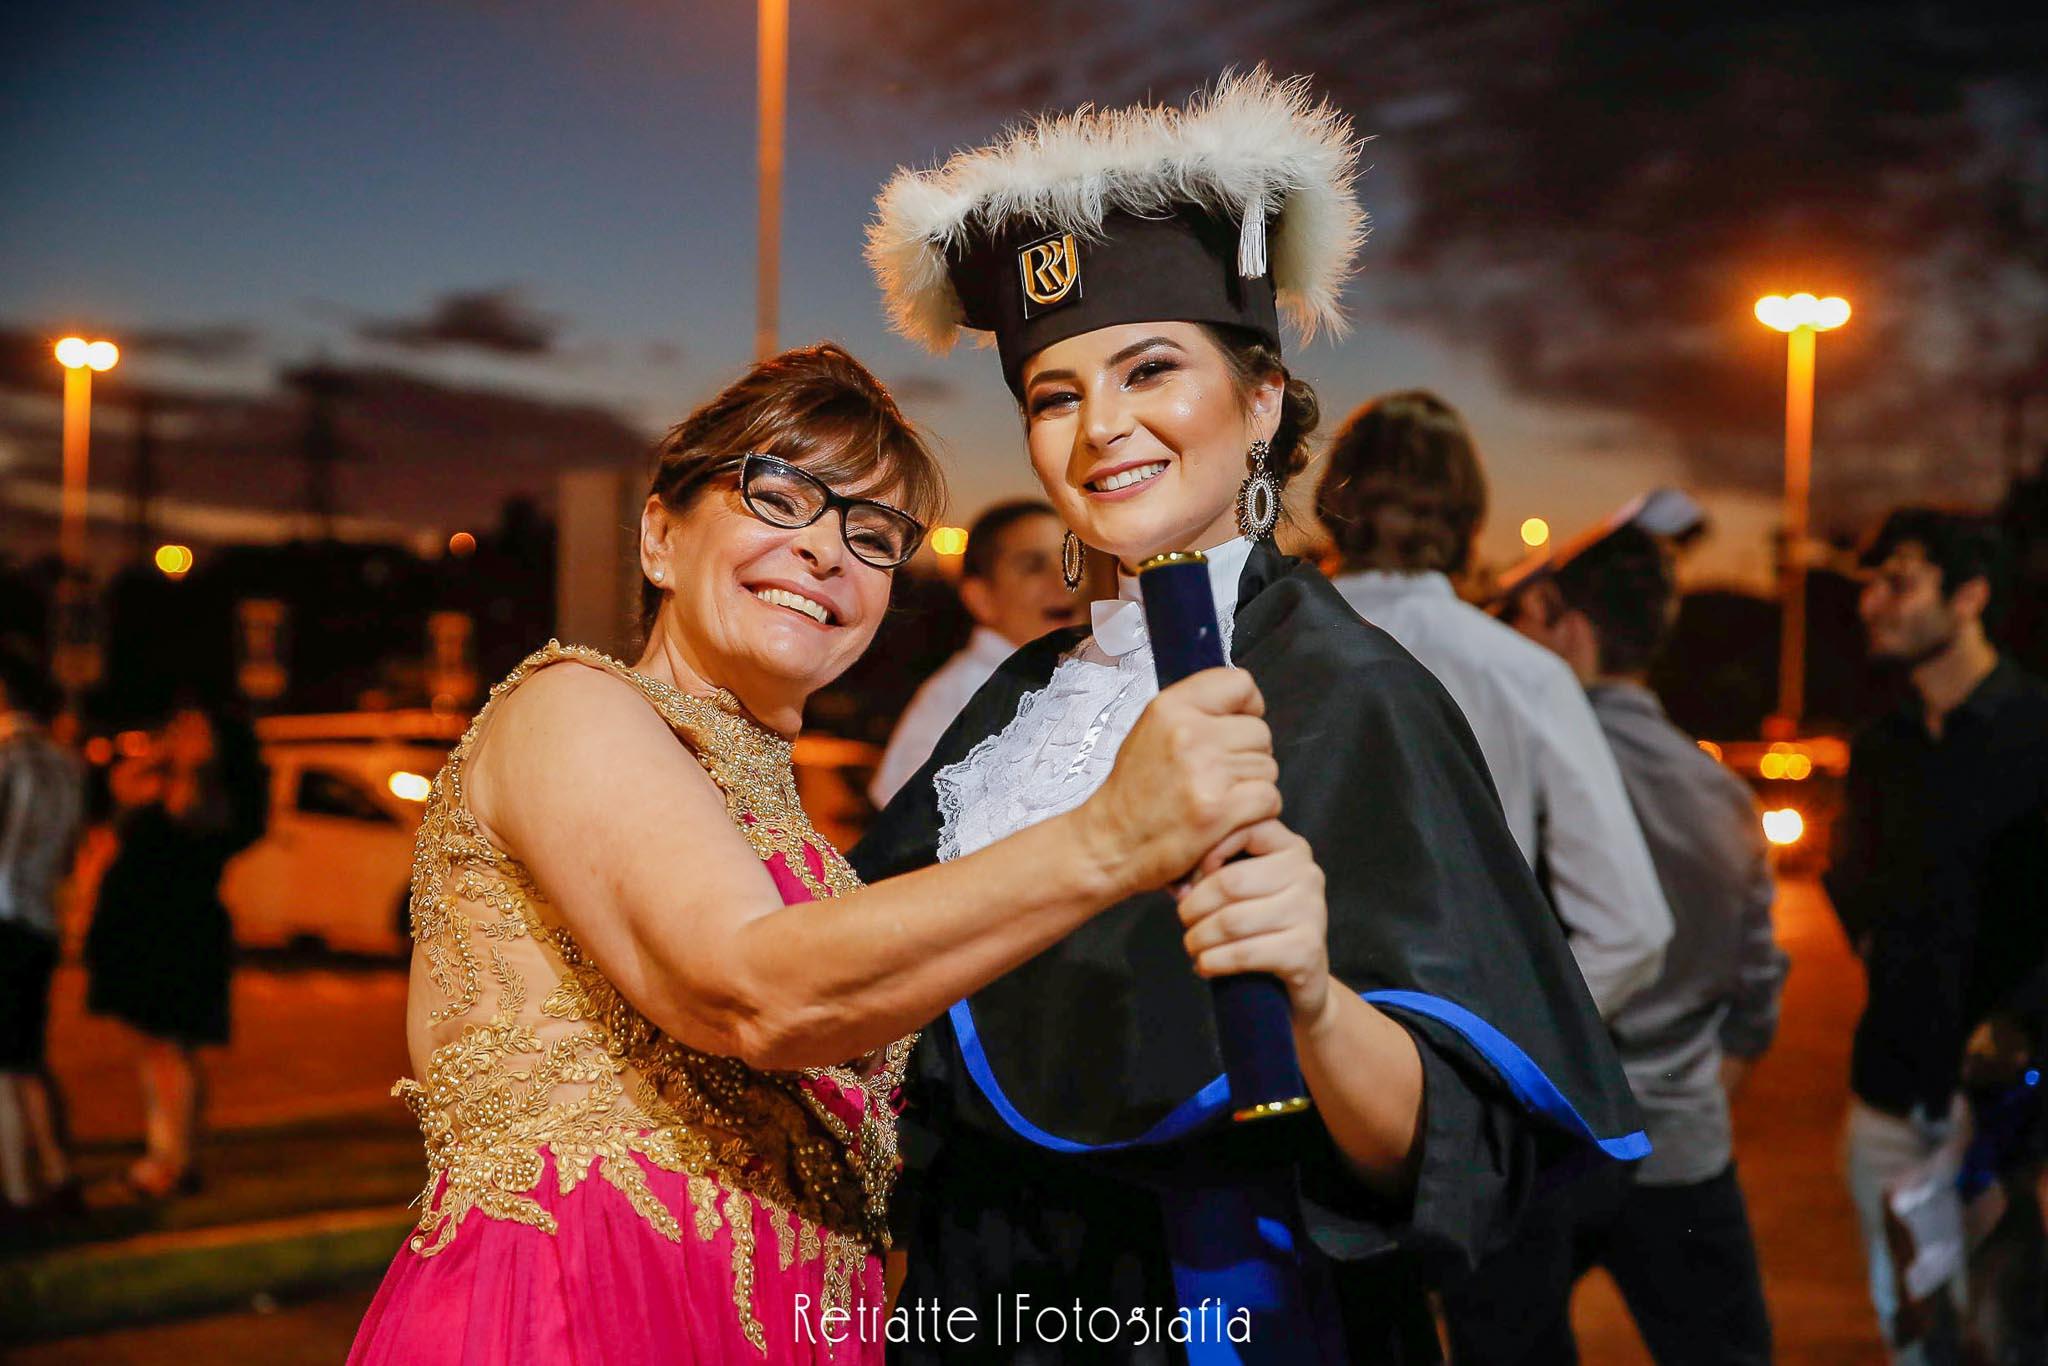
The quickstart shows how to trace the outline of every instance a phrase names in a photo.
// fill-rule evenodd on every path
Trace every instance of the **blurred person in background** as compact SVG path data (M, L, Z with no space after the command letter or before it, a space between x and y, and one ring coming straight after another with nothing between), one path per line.
M1014 500L990 506L973 522L961 564L960 599L976 625L968 642L919 688L898 722L868 791L877 808L885 805L928 758L936 742L975 693L1014 650L1051 631L1075 624L1080 618L1080 601L1066 588L1061 572L1062 527L1049 504L1038 500Z
M0 645L0 1189L9 1213L40 1206L59 1213L79 1206L78 1186L64 1147L56 1098L46 1070L46 1035L51 981L59 958L57 892L69 869L83 814L83 772L75 758L50 738L45 726L53 690L24 650L9 642Z
M2048 949L2048 689L1999 652L1989 635L2006 591L2006 551L1996 526L1980 516L1909 506L1889 515L1861 557L1869 574L1858 604L1873 661L1900 671L1910 687L1900 705L1855 735L1826 890L1867 975L1868 997L1854 1036L1846 1152L1848 1180L1862 1228L1873 1305L1899 1362L1942 1361L1954 1354L1961 1279L1921 1303L1906 1303L1885 1228L1888 1192L1915 1181L1942 1147L1956 1139L1966 1107L1958 1086L1967 1044L1987 1044L1993 1032L2022 1035L2027 988Z
M1966 1208L1965 1227L1970 1240L1963 1334L1965 1359L1975 1366L2037 1366L2048 1361L2048 1078L2048 961L2044 961L1999 1012L1974 1030L1966 1048L1960 1081L1971 1111L1971 1134L1957 1183Z
M1573 1284L1592 1265L1611 1273L1657 1363L1769 1363L1771 1331L1747 1209L1734 1171L1730 1098L1775 1033L1789 960L1775 942L1771 914L1775 884L1751 789L1669 720L1646 679L1676 620L1678 596L1671 558L1657 536L1631 521L1620 520L1529 584L1515 600L1515 626L1563 659L1585 688L1624 782L1676 925L1662 974L1608 1021L1654 1146L1615 1201L1552 1227L1539 1222L1479 1270L1479 1306L1452 1320L1454 1338L1475 1362L1574 1360L1568 1307ZM1513 1290L1533 1288L1532 1302L1517 1304Z
M1334 540L1340 563L1333 585L1359 615L1392 635L1431 672L1457 702L1478 741L1515 842L1542 881L1568 936L1573 955L1604 1020L1657 978L1673 921L1623 784L1585 693L1567 666L1548 651L1458 597L1452 579L1465 573L1488 505L1486 479L1476 446L1461 416L1441 398L1422 390L1383 394L1359 408L1332 440L1317 496L1316 512Z
M114 779L116 852L101 882L84 952L89 973L88 1010L124 1021L143 1035L140 1076L145 1107L145 1153L125 1174L136 1195L153 1200L198 1188L194 1157L204 1099L196 1049L228 1042L233 933L218 887L226 861L261 836L267 813L266 781L252 731L197 702L184 701L152 738L151 755Z

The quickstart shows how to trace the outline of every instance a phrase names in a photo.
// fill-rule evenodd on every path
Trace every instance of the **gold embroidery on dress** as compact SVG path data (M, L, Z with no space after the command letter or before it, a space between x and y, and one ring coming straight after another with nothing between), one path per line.
M722 1211L731 1232L734 1301L741 1320L743 1333L758 1350L766 1351L765 1331L753 1311L755 1237L753 1219L754 1207L740 1191L734 1190L729 1194ZM828 1275L824 1300L841 1305L851 1304L851 1291L834 1299Z
M659 1169L685 1175L692 1227L700 1240L731 1232L735 1306L748 1341L765 1352L765 1333L752 1304L758 1254L753 1212L766 1210L783 1270L791 1265L790 1224L801 1261L825 1255L823 1308L850 1308L855 1280L869 1251L887 1246L886 1203L897 1165L895 1119L888 1102L902 1079L914 1038L899 1040L857 1066L770 1073L686 1047L663 1034L622 996L558 921L524 867L493 844L468 810L462 787L466 759L493 704L543 666L572 659L604 669L637 686L691 750L723 793L734 823L763 861L779 857L815 898L849 894L860 886L849 865L813 831L797 799L790 742L749 720L728 693L700 699L638 673L595 651L550 642L499 683L435 780L415 848L411 888L414 937L429 981L447 999L430 1016L435 1025L467 1015L495 983L494 1013L433 1052L424 1077L393 1088L415 1112L425 1134L429 1176L412 1251L428 1257L445 1248L470 1210L555 1233L556 1219L531 1196L544 1175L543 1147L554 1156L558 1191L566 1196L595 1171L666 1239L681 1242L683 1222L653 1191L635 1155ZM558 973L532 1020L526 983L503 948L519 940L543 949ZM822 1086L854 1089L865 1099L856 1129L818 1094ZM558 1037L549 1020L573 1027Z
M693 1174L688 1178L687 1188L695 1213L695 1227L699 1240L708 1241L714 1237L720 1225L717 1207L717 1186L707 1177Z
M770 1206L769 1211L769 1221L776 1235L779 1270L787 1271L794 1262L794 1230L788 1212L778 1206Z
M853 1282L865 1261L866 1248L855 1240L836 1233L828 1233L825 1239L822 1303L850 1304L852 1300Z

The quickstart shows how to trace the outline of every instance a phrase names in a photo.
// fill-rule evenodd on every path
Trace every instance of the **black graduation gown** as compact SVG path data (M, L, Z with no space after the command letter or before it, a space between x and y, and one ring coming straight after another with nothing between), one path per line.
M1156 1191L1184 1182L1215 1183L1287 1146L1297 1174L1301 1224L1335 1280L1351 1362L1435 1361L1438 1355L1422 1287L1471 1263L1503 1234L1532 1186L1580 1163L1647 1152L1626 1082L1554 916L1505 824L1478 745L1448 693L1388 634L1360 620L1318 571L1258 543L1241 577L1231 656L1261 687L1278 757L1285 821L1309 841L1326 876L1332 973L1354 991L1405 993L1378 1003L1416 1037L1425 1078L1419 1174L1413 1198L1393 1208L1351 1178L1318 1122L1217 1123L1165 1146L1083 1157L1049 1151L1018 1136L1003 1109L1055 1135L1093 1145L1141 1135L1221 1073L1207 988L1189 969L1169 896L1156 892L1122 902L935 1022L918 1045L909 1085L896 1225L911 1266L901 1302L975 1307L985 1327L1000 1313L998 1298L1139 1308L1176 1304ZM1065 630L1019 650L984 686L850 856L871 883L934 862L940 823L932 775L1005 727L1082 633ZM1081 1347L1007 1343L999 1358L1024 1362L1179 1361L1178 1347ZM987 1327L975 1347L926 1343L896 1350L902 1362L991 1360ZM1005 1104L993 1102L975 1070L994 1079Z

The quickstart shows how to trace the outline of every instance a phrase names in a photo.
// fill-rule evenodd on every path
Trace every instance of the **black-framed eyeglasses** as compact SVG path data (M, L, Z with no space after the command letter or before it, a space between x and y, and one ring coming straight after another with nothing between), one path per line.
M748 452L720 466L739 465L741 498L750 512L765 523L788 529L808 527L833 510L840 511L842 539L851 553L863 562L880 569L898 568L915 554L927 531L923 524L905 512L873 499L842 495L802 468L765 452Z

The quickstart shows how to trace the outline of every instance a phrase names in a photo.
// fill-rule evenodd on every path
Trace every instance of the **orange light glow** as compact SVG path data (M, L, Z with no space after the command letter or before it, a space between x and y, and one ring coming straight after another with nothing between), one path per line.
M423 775L407 771L398 771L391 774L388 780L389 790L396 796L406 801L425 802L431 793L432 787L431 781Z
M1851 308L1846 300L1836 296L1821 298L1803 292L1789 296L1771 295L1757 300L1755 314L1759 321L1776 330L1789 333L1802 328L1818 331L1831 330L1845 324L1851 315Z
M1716 762L1721 762L1724 758L1724 752L1720 745L1712 741L1703 739L1697 741L1698 747Z
M941 526L932 531L930 541L933 551L940 556L951 557L962 555L967 547L969 535L965 529L953 526Z
M105 371L115 367L120 357L119 348L112 342L104 340L88 341L82 337L70 336L55 343L54 354L59 363L72 370L89 368L95 371Z
M1549 525L1545 519L1538 517L1527 518L1521 525L1520 533L1523 543L1532 549L1541 547L1549 541L1551 533Z
M1764 831L1768 840L1774 845L1782 847L1793 845L1803 837L1805 826L1801 813L1794 808L1781 808L1764 812L1761 817Z
M194 554L188 547L176 544L164 544L157 549L154 556L154 564L165 576L174 580L181 579L191 570L195 562Z
M476 538L470 533L463 531L454 534L449 538L448 549L450 554L457 557L466 557L474 553L477 547Z

